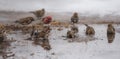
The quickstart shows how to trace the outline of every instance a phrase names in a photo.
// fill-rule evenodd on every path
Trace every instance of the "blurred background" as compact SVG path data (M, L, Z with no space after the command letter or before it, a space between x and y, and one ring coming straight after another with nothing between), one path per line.
M74 11L84 13L90 13L95 14L97 13L102 14L106 14L113 13L120 14L120 0L0 0L0 10L4 10L19 11L31 11L39 9L44 8L48 11L51 12L70 12Z

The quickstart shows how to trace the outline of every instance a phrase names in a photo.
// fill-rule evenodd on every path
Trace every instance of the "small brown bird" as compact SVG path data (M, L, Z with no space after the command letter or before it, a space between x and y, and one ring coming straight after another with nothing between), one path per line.
M43 9L35 11L36 12L32 11L34 12L30 12L33 13L38 19L42 19L40 18L43 17L45 14L45 9L43 7Z
M112 43L115 37L115 28L111 25L113 24L108 24L107 33L108 43Z
M19 20L15 21L15 23L18 23L23 25L27 25L31 23L33 20L34 22L34 18L32 17L24 17L26 18L22 18Z
M86 35L94 35L95 33L94 28L90 26L89 27L86 23L85 26L87 27L86 30Z
M49 43L49 39L48 39L50 31L51 30L49 26L44 26L41 32L37 32L39 31L35 32L34 29L31 36L34 36L34 43L37 44L41 45L45 50L50 50L51 48L50 44ZM33 32L34 32L34 33L33 34Z
M76 27L74 23L71 27L71 31L70 29L67 33L67 38L75 38L76 37L76 33L78 33L78 30L79 32L77 25Z
M79 17L78 18L78 13L76 11L71 18L71 22L74 23L78 23Z
M75 38L75 31L71 30L72 31L68 31L67 34L67 38Z

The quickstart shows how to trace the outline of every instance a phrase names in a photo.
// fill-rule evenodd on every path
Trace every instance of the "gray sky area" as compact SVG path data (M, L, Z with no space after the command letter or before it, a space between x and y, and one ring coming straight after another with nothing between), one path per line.
M68 11L69 12L73 11L80 12L84 12L99 13L104 13L102 14L112 12L116 12L120 13L120 0L0 0L0 9L3 10L8 10L23 11L30 11L39 9L44 8L48 11L55 12L53 11L58 12L64 12Z

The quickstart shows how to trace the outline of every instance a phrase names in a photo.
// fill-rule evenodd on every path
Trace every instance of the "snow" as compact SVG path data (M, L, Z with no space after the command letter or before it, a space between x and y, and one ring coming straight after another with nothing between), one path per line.
M65 30L59 31L58 32L57 28L51 28L53 29L50 34L49 41L50 39L50 44L52 48L50 51L44 50L41 46L37 45L35 45L34 46L33 41L23 40L25 39L30 36L28 35L30 34L27 34L25 35L18 31L17 30L16 34L10 34L7 36L8 38L9 39L13 37L13 39L18 40L16 41L11 43L11 45L7 50L7 51L11 51L11 52L16 55L14 57L10 57L6 59L13 59L11 58L18 59L120 59L120 45L119 41L120 43L119 37L120 39L120 32L119 34L116 30L116 33L113 43L108 43L107 40L106 29L107 31L107 25L105 24L90 24L90 26L91 26L95 29L95 33L96 32L94 37L89 37L85 35L85 29L86 27L82 24L77 25L79 28L79 32L78 34L79 38L77 39L73 39L76 41L70 42L68 41L71 39L63 40L67 38L63 37L61 37L66 35L66 31L70 29L64 28L63 29ZM116 29L120 28L120 26L118 25L114 25L115 29ZM2 59L1 55L0 58L1 59ZM89 40L92 39L94 40Z

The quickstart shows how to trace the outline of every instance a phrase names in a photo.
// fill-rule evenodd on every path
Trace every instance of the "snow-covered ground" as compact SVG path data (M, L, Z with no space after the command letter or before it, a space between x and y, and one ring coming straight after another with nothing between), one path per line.
M11 46L6 50L11 52L13 52L11 53L16 55L12 57L8 57L7 59L13 59L11 58L18 59L120 59L120 33L117 32L119 31L116 31L115 37L113 43L108 43L107 38L106 32L107 28L107 25L105 24L90 24L90 26L91 26L95 29L95 33L96 32L94 37L89 37L85 35L85 29L86 27L82 24L77 25L79 28L79 32L78 34L79 38L73 39L75 41L71 42L70 43L69 39L65 40L66 38L61 36L65 36L67 31L68 30L70 29L62 28L65 30L59 31L55 28L51 28L53 29L50 34L49 38L51 47L53 48L49 51L44 50L41 46L37 45L35 45L34 46L33 41L23 40L25 39L30 36L28 35L30 34L27 34L25 35L19 32L16 32L16 34L11 34L7 36L8 38L9 39L13 37L14 41L15 39L16 41L11 43ZM116 30L118 30L120 29L120 25L114 25ZM1 55L0 58L1 59L2 59Z

